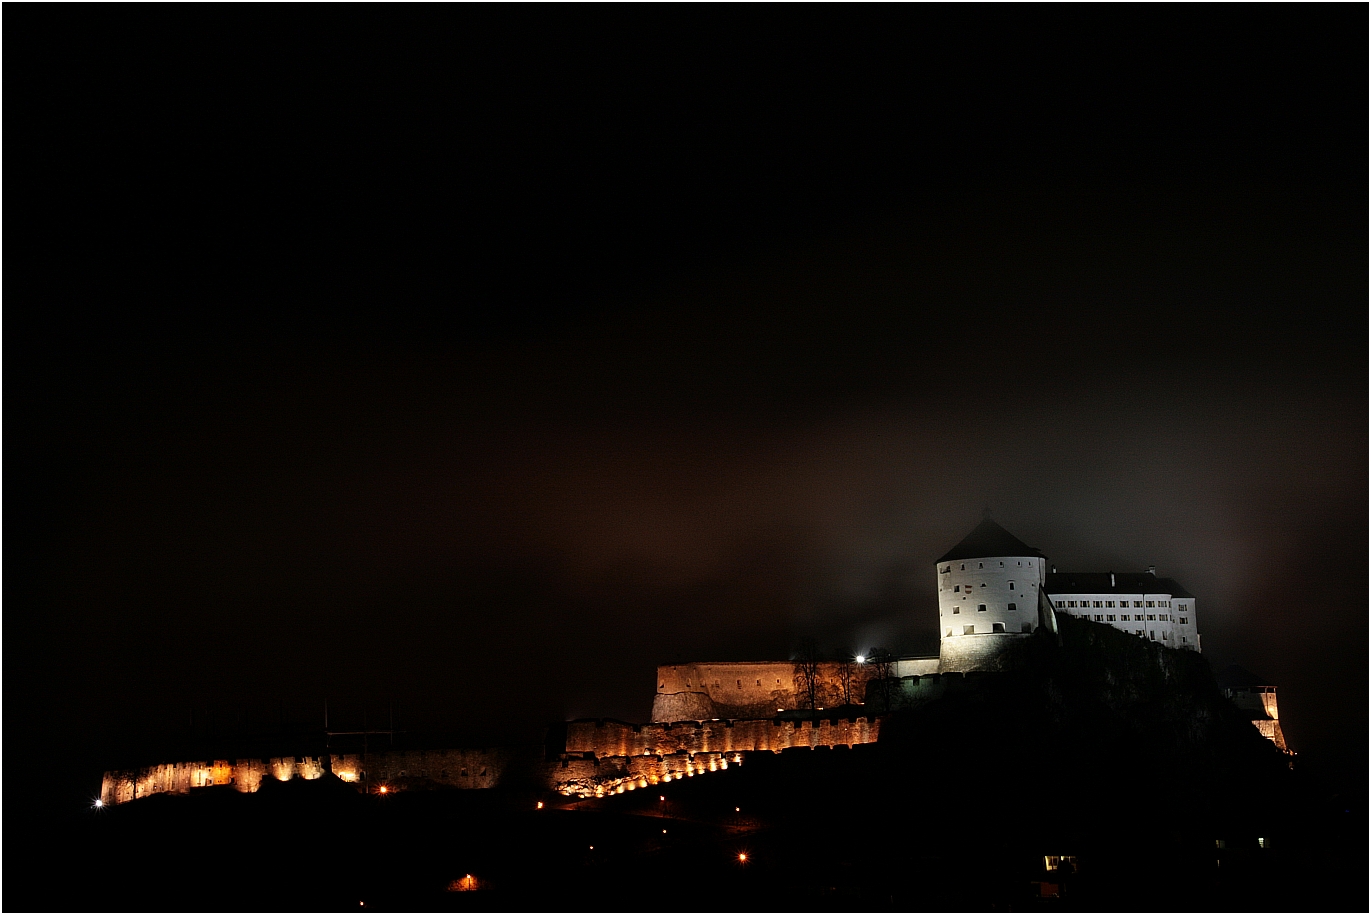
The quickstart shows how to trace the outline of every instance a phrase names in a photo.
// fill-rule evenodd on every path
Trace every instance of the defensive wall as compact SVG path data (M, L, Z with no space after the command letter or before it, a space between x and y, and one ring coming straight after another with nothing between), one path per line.
M772 662L706 662L661 666L657 670L658 684L651 717L652 722L718 719L769 719L780 711L801 709L807 706L800 665L793 661ZM817 667L816 706L820 709L864 702L868 684L878 673L877 665L834 662L820 662ZM894 663L894 675L899 677L938 673L939 658L902 658Z
M287 781L296 778L314 780L330 772L346 782L403 783L421 780L453 788L487 788L496 786L512 753L504 749L453 749L449 750L390 750L367 753L365 771L361 754L348 753L313 756L229 759L161 764L132 770L116 770L104 773L100 797L103 804L117 804L159 793L187 794L194 788L230 785L244 793L256 792L266 777Z
M880 725L876 718L859 717L834 720L747 720L691 721L637 725L605 719L568 722L565 750L560 759L539 763L544 786L568 796L588 797L623 792L741 765L745 753L795 748L834 747L876 742ZM421 785L471 789L492 788L499 784L515 755L512 750L479 750L382 751L368 754L365 765L360 754L335 754L313 757L279 757L170 763L105 773L100 794L103 804L118 804L160 793L187 794L194 788L228 785L248 794L257 791L265 778L313 780L330 773L361 788L364 780L374 788L388 784L394 791Z

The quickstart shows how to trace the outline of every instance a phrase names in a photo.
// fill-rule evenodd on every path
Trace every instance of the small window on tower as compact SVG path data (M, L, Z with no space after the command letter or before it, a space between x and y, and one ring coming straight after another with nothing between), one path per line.
M1032 633L1032 625L1028 622L1022 623L1021 631L1024 633Z
M1010 602L1008 605L1009 612L1017 612L1017 607L1015 602Z
M1185 624L1189 622L1187 617L1182 617L1178 620L1181 624Z
M959 593L960 591L960 585L955 585L953 591L954 589L954 593Z
M1005 632L1005 628L1003 623L992 623L992 632L1001 633Z
M965 570L965 564L963 563L961 564L960 565L960 570Z
M986 611L987 607L985 604L979 604L977 608L978 612L982 612Z
M964 626L964 634L974 634L974 625Z
M953 614L959 614L960 610L960 608L954 606L953 611L952 609Z
M1009 590L1013 591L1014 589L1014 582L1009 580L1008 585Z
M983 562L978 562L978 568L982 568L983 570Z
M953 633L953 630L949 627L946 631L946 635L947 637L951 637Z

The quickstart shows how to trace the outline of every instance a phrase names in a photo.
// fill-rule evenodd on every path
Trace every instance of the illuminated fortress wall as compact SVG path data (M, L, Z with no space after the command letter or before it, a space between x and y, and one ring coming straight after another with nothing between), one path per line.
M599 757L630 757L765 751L778 752L792 747L849 746L876 742L879 732L879 722L877 718L858 717L849 719L811 721L774 719L685 721L636 725L610 720L584 720L567 723L567 754L592 753Z
M859 717L834 721L762 720L701 721L638 725L609 720L587 720L568 722L565 752L561 760L540 763L544 788L582 797L619 793L727 768L742 763L744 753L874 743L880 734L878 719ZM162 764L131 771L107 771L102 782L101 801L109 806L160 793L187 794L193 788L230 785L242 793L257 792L265 779L317 779L330 772L346 782L361 784L364 775L373 786L385 784L399 790L425 783L463 789L493 788L498 784L516 755L510 750L382 751L368 754L365 774L361 754L334 754L324 757L285 757Z
M314 780L330 771L346 782L360 782L364 776L361 754L345 753L314 757L281 757L168 763L132 770L117 770L104 773L100 797L104 804L117 804L159 793L186 794L193 788L229 785L244 793L256 792L267 777L286 782L295 778ZM375 782L423 780L454 788L489 788L498 782L510 754L507 750L458 749L426 751L382 751L368 753L366 777Z
M797 663L791 661L763 662L702 662L658 667L658 684L651 717L652 722L771 718L779 711L807 708L807 700L800 685ZM816 706L830 708L844 704L842 665L837 662L820 662ZM853 705L864 702L868 682L875 672L871 665L850 665L851 678L848 690ZM896 677L937 673L938 658L902 659L896 663Z

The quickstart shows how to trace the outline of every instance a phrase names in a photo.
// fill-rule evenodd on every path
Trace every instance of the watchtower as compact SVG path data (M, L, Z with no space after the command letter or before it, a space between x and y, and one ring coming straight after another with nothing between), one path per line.
M1050 604L1043 604L1043 585L1046 579L1046 559L1038 549L1027 545L987 516L960 542L937 561L940 638L940 670L946 672L997 668L999 659L1016 641L1028 638L1041 624L1056 630Z

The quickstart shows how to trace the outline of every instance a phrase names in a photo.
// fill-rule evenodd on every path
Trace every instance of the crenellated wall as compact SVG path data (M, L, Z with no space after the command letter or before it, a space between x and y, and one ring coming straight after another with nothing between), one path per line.
M843 746L875 742L879 733L879 719L858 718L813 721L801 720L713 720L635 725L611 720L582 720L567 724L567 754L592 753L599 757L632 757L683 754L755 752L764 751L779 752L790 747Z
M159 793L186 794L193 788L229 785L244 793L256 792L266 778L288 781L297 778L313 781L330 771L346 782L359 782L367 778L374 782L425 780L456 788L487 788L496 785L510 755L508 750L461 749L457 750L416 751L390 750L368 753L367 761L370 771L364 771L360 754L331 754L327 756L278 757L168 763L131 770L107 771L103 777L100 798L104 804L117 804Z
M876 742L879 734L879 719L859 717L834 721L762 720L698 721L636 725L610 720L584 720L569 722L563 759L541 764L544 786L569 796L604 796L725 769L742 762L746 753L764 751L777 752L794 747L834 747ZM244 793L257 792L265 778L313 780L330 772L346 782L391 786L397 790L423 783L470 789L494 788L516 754L506 749L455 749L451 750L392 750L367 754L365 771L359 754L334 754L324 757L286 757L163 764L132 771L107 771L102 782L101 799L105 804L117 804L159 793L187 794L193 788L227 784Z

